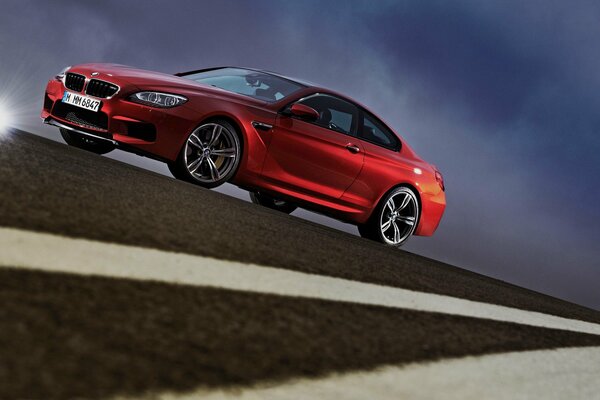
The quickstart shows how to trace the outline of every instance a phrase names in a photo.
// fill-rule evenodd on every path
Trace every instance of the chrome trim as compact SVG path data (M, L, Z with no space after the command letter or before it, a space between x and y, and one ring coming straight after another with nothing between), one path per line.
M85 75L81 73L76 72L72 72L67 70L64 75L60 81L62 82L64 89L68 90L88 96L93 98L100 99L109 100L113 98L120 92L121 88L120 86L112 82L102 79L96 78L96 76L89 78ZM88 94L87 91L89 82L94 79L95 80L102 81L108 83L117 87L117 91L113 95L109 97L98 97ZM77 75L84 77L84 85L81 91L77 92L71 89L66 86L66 76L67 72L72 74Z
M86 90L88 80L89 80L84 74L67 71L66 71L64 75L61 80L62 83L65 89L72 91L76 93L85 93L85 88ZM78 75L84 78L84 84L81 90L80 91L76 91L73 89L68 88L66 85L66 75L69 74L69 73L73 75Z
M252 121L252 126L256 129L267 131L272 129L273 127L273 125L257 121Z
M50 125L69 130L85 136L88 136L92 138L110 142L111 143L118 147L119 143L111 139L105 138L101 136L96 135L87 132L81 131L73 127L69 126L57 121L50 117L49 117L44 120L44 123Z
M115 83L100 79L93 77L95 78L86 78L86 81L85 86L83 92L86 95L93 98L109 100L116 96L120 91L121 87ZM104 82L108 83L117 87L117 90L112 96L108 97L98 97L91 95L87 93L88 87L88 85L91 80L95 80Z

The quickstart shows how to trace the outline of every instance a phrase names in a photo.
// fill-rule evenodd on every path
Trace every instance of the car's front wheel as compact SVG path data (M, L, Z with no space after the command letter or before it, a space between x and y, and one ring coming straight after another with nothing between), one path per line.
M252 203L261 205L265 207L269 208L288 214L292 213L293 211L297 209L297 206L293 204L286 201L274 198L264 193L255 191L256 192L250 192L250 196Z
M214 188L228 181L235 173L239 165L242 150L240 139L235 129L228 121L219 120L203 124L194 130L188 137L176 161L168 163L169 170L176 178L188 181L209 188Z
M419 204L416 194L409 187L398 187L385 196L380 203L367 223L358 227L361 236L390 245L400 247L413 234L418 222L419 216Z
M98 140L84 136L70 130L64 128L60 128L60 132L62 137L67 144L84 150L98 154L105 154L115 149L115 145L107 141Z

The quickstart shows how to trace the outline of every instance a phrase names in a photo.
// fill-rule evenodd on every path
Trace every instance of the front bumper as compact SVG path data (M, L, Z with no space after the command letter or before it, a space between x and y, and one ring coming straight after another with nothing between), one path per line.
M61 123L52 117L50 115L44 119L44 123L50 125L54 126L74 132L78 133L78 134L98 140L109 142L118 147L119 143L112 139L107 138L98 134L87 132L69 125Z
M188 133L194 128L198 117L196 113L182 105L171 109L159 109L127 101L127 97L133 90L123 91L109 99L103 98L101 108L96 113L63 103L62 98L65 88L62 81L56 80L50 80L47 85L41 117L45 123L102 140L107 140L125 149L131 149L166 160L175 160Z

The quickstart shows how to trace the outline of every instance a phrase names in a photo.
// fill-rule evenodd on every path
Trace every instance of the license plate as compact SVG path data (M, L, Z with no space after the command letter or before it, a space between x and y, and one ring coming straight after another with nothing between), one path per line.
M73 105L78 107L96 112L98 111L101 104L101 101L85 96L74 93L67 91L65 91L62 98L62 102L68 104Z

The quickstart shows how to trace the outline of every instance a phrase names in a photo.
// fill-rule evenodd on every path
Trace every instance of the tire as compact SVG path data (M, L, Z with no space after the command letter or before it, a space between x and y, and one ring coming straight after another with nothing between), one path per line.
M201 125L190 133L184 144L176 161L168 163L169 170L175 178L187 181L208 188L213 188L221 185L233 177L237 170L242 156L242 143L239 135L235 127L225 120L215 120Z
M183 172L179 167L179 165L177 161L173 162L168 162L167 165L168 168L171 173L176 179L186 181L189 179Z
M414 232L418 223L420 214L420 209L418 199L414 191L407 187L399 187L394 189L384 197L375 210L367 223L358 227L360 236L392 246L399 247L403 245Z
M259 192L250 192L250 196L252 203L256 204L278 211L288 214L292 213L293 211L297 209L297 206L289 202L277 199L263 193Z
M96 140L77 133L64 128L60 128L60 132L62 137L67 144L71 146L75 147L97 154L105 154L115 149L115 145L111 143L100 140Z

